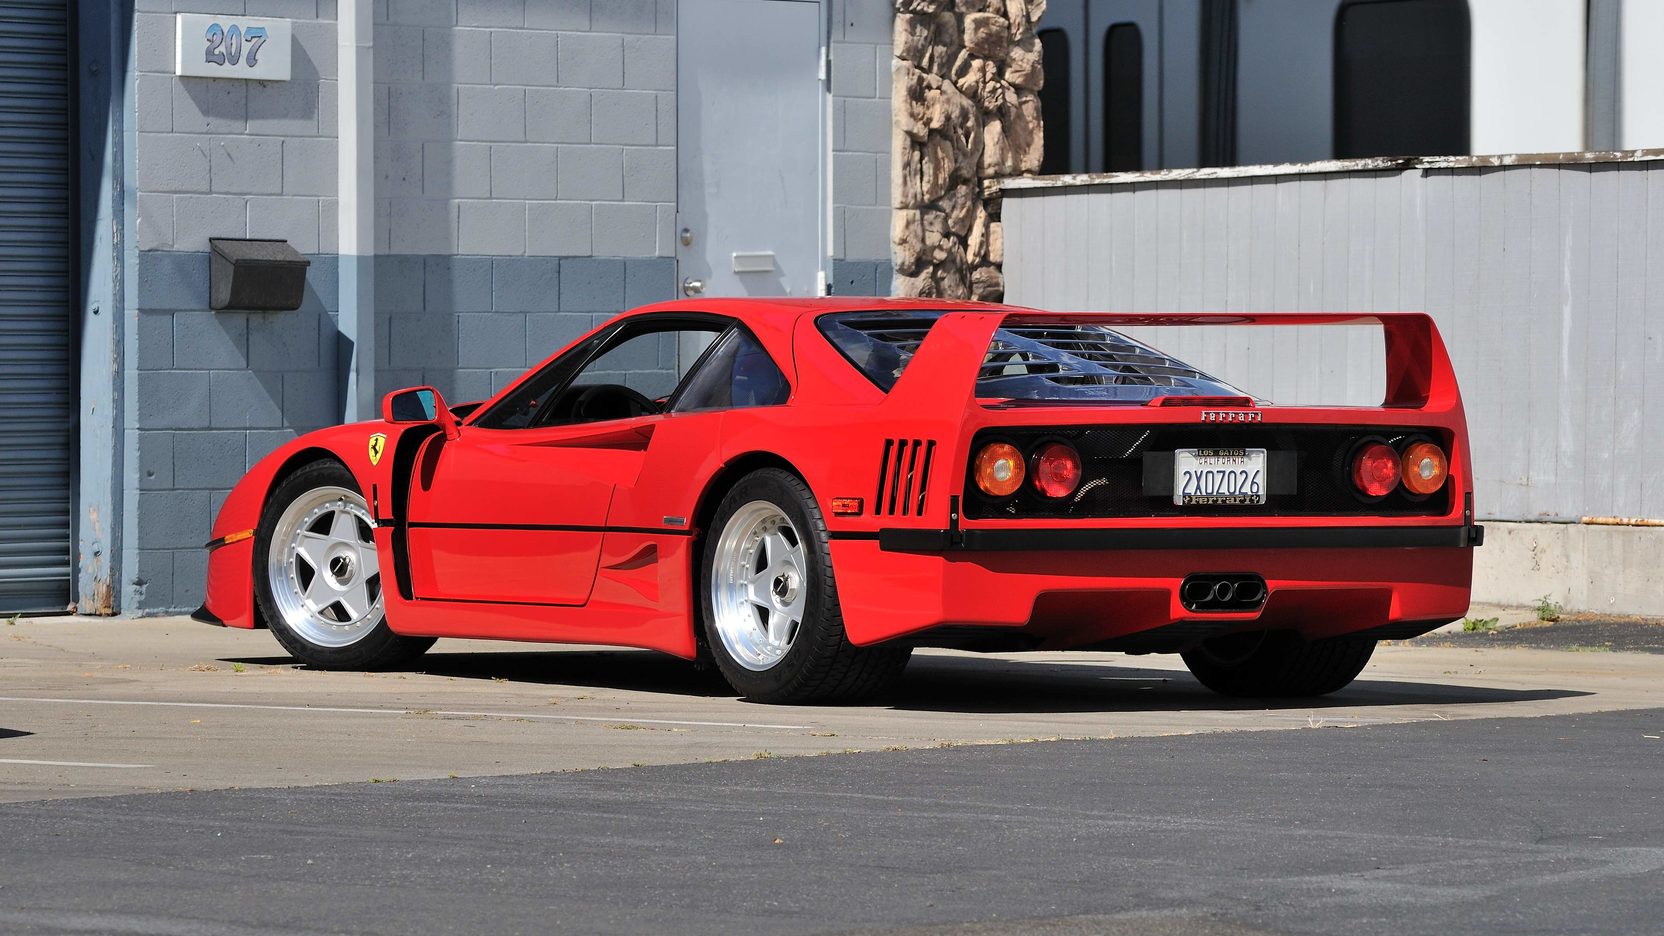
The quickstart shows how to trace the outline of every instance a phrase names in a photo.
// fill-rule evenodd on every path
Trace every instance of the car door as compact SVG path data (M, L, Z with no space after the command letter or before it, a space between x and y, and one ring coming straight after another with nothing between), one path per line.
M634 483L666 402L711 341L729 325L719 316L641 316L578 346L527 378L463 427L457 439L431 438L416 460L407 515L407 541L413 596L419 599L574 606L586 603L593 587L614 491Z

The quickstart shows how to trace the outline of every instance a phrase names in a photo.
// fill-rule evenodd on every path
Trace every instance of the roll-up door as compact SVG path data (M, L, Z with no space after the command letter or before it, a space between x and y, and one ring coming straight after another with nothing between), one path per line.
M0 0L0 612L66 608L71 596L71 446L76 401L72 362L72 257L69 62L71 55L67 0Z

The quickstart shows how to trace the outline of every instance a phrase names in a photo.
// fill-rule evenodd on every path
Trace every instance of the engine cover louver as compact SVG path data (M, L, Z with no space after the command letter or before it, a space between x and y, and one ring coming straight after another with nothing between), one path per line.
M930 470L936 444L935 440L905 439L886 439L878 473L877 495L874 499L872 513L876 515L922 515L925 509Z

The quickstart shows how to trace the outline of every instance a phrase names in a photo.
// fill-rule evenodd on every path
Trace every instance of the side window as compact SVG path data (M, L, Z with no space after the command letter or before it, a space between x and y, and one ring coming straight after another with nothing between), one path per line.
M724 321L635 322L596 337L576 347L525 382L478 421L482 427L502 429L527 428L626 418L660 412L688 373L727 326Z
M480 417L477 424L485 428L500 429L526 428L538 424L548 401L595 352L597 348L618 332L614 330L599 333L568 351L523 382L513 391Z
M736 327L727 334L690 379L673 407L676 412L745 407L783 405L792 390L783 374L756 338L742 327Z
M547 425L626 418L663 411L670 396L724 328L715 325L637 332L608 347L579 372L571 384L554 399L552 418L543 422Z

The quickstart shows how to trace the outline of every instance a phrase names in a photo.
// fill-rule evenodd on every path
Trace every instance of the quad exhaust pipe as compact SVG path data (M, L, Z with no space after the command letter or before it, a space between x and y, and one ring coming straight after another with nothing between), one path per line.
M1258 610L1264 604L1268 591L1263 576L1246 573L1193 574L1182 581L1179 591L1181 603L1185 609L1195 612L1225 612L1240 613Z

